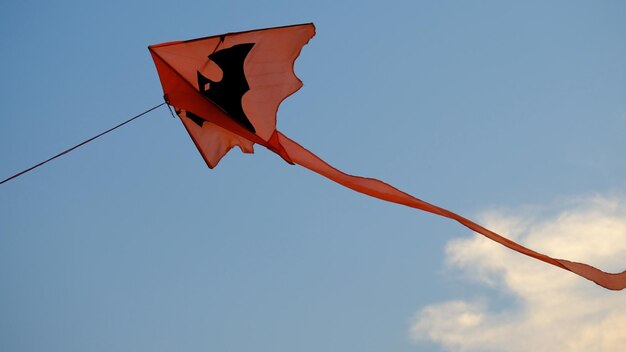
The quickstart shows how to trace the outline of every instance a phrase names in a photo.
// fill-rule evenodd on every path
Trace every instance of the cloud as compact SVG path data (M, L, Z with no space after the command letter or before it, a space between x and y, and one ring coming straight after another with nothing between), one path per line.
M427 340L440 344L445 350L458 351L620 351L626 346L626 292L606 290L578 276L508 250L480 236L451 241L446 248L447 264L460 270L461 275L488 287L496 294L492 296L443 302L427 306L417 313L411 327L411 337L416 340ZM558 213L543 219L533 215L528 209L521 215L513 213L491 212L484 214L481 222L492 229L543 253L560 258L589 263L606 271L618 272L626 269L626 201L603 196L571 201ZM512 297L505 308L494 308L497 299L503 293Z

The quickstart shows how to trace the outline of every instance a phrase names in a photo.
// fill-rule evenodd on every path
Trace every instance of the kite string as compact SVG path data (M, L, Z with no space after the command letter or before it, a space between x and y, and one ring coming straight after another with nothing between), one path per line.
M63 151L48 159L37 164L14 175L2 181L0 181L0 185L13 179L18 177L51 161L72 151L77 148L90 142L118 128L123 126L144 115L166 104L166 102L163 102L139 114L134 116L127 120L101 133L82 142L70 148Z

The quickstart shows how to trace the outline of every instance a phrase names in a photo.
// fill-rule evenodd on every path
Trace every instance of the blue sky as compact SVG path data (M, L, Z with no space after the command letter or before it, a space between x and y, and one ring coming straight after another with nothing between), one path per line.
M570 228L559 221L571 214L604 214L589 219L620 219L626 191L626 87L625 4L621 2L439 2L149 1L24 1L0 3L0 104L0 179L5 178L161 102L162 90L146 46L157 43L256 28L314 21L318 33L304 49L295 67L305 86L280 106L278 129L338 168L354 174L379 178L420 198L515 233L528 228ZM533 307L515 285L491 285L475 267L503 270L498 265L465 255L454 244L473 235L455 223L351 192L303 169L289 165L261 147L251 156L232 151L215 170L208 169L181 125L163 108L35 171L0 186L0 351L393 351L488 350L499 342L486 339L469 346L451 343L453 328L431 325L473 305L447 306L443 302L482 302L497 311L507 307ZM595 290L594 284L578 278L576 286L546 286L547 292ZM611 237L600 231L592 240L617 248L623 232ZM585 299L616 299L620 293L591 292ZM514 323L521 310L500 313ZM481 257L497 258L495 246ZM608 262L621 272L626 266Z

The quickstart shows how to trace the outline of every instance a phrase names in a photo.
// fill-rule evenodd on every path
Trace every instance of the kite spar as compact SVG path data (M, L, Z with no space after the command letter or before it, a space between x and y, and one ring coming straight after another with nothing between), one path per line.
M304 24L247 31L154 45L149 47L159 75L167 103L173 107L209 168L214 168L228 151L236 146L246 153L253 153L254 143L263 146L279 155L288 163L302 166L352 190L383 200L428 212L454 220L476 232L515 251L574 273L610 290L623 290L626 286L626 271L618 274L607 273L587 264L554 258L527 248L453 212L416 198L376 179L349 175L333 167L276 129L276 113L281 102L302 87L302 83L293 72L294 63L302 48L315 34L315 26L310 23Z

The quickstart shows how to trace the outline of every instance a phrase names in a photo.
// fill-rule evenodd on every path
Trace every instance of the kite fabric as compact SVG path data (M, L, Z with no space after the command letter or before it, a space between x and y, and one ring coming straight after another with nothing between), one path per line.
M274 152L291 164L297 164L355 191L383 200L422 210L454 220L476 232L515 251L572 272L608 289L621 290L626 287L626 271L618 274L608 273L586 264L551 257L527 248L453 212L423 201L376 179L349 175L338 170L281 133L276 128L276 113L281 102L303 85L294 72L294 63L302 48L315 34L315 26L311 23L231 33L203 38L152 45L149 49L155 63L163 89L166 102L173 107L208 166L213 169L228 151L236 146L246 153L253 153L254 143L263 146Z

